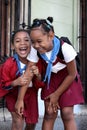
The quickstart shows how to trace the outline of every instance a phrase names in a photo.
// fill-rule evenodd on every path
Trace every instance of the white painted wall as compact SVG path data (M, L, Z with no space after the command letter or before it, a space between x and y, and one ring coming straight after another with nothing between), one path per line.
M47 18L48 16L52 16L54 19L53 26L54 24L55 34L58 35L59 37L61 36L65 36L69 37L72 42L74 45L77 51L78 49L78 39L77 41L79 27L78 22L79 24L79 0L32 0L31 3L32 1L31 8L31 20L35 19L36 18ZM42 100L41 102L40 95L40 90L39 93L39 97L38 95L39 105L39 113L41 117L44 113L44 105Z
M78 39L77 41L79 27L78 25L79 21L78 23L79 15L79 0L32 0L31 11L31 19L38 18L47 18L48 16L52 16L54 19L53 26L54 24L55 33L59 36L68 36L78 51Z

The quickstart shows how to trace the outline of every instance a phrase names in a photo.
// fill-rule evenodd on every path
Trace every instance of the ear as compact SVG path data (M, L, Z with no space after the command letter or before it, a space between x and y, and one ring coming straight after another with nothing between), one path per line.
M54 32L52 31L50 31L49 33L49 37L52 41L54 37Z

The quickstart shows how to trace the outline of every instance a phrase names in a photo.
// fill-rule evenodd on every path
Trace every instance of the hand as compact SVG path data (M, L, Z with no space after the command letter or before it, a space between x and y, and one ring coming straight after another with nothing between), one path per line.
M28 77L23 74L23 75L17 78L14 82L14 86L20 85L18 86L23 86L27 84L28 84Z
M54 113L55 112L59 111L57 110L61 108L60 107L58 103L58 94L57 96L55 92L51 94L45 98L45 100L49 100L48 111L49 111L53 108ZM51 109L51 107L52 107L52 108Z
M24 108L24 104L23 100L17 100L15 106L15 110L18 115L21 116L23 115Z
M39 70L37 66L35 65L34 64L31 68L33 72L33 74L37 76L38 79L41 79L41 73L40 75Z

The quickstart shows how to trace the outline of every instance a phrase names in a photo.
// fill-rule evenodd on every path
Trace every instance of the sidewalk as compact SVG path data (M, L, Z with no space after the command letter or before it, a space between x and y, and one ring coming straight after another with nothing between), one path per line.
M74 110L75 118L77 124L78 130L87 130L87 105L78 105L80 106L75 106ZM9 112L8 113L7 109L5 109L4 114L6 115L4 115L6 120L4 123L3 110L4 109L0 109L0 130L12 130L10 129L11 123L11 116ZM62 121L59 113L57 120L56 118L56 121L54 126L54 130L64 130L63 127ZM42 120L43 122L43 118L41 115L36 126L36 129L34 130L41 130Z
M76 105L74 108L74 113L76 116L78 115L82 116L80 115L87 115L87 105ZM3 108L0 108L0 121L4 121L4 116L6 120L11 120L11 116L7 109L5 107L3 112ZM40 115L40 118L43 118L43 115ZM60 117L60 113L59 112L58 117Z

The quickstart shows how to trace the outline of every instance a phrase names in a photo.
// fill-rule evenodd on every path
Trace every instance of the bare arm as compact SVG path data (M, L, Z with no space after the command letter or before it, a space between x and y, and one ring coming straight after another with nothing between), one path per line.
M33 65L35 64L30 62L29 63L26 70L25 75L26 76L28 77L28 81L27 84L21 87L20 88L18 95L18 97L15 105L15 109L18 114L21 115L23 114L24 106L24 102L23 101L25 94L32 79L33 75L31 68L32 64Z
M29 62L27 66L27 68L24 75L26 75L24 76L28 78L28 82L26 83L27 84L21 87L18 95L18 99L22 99L23 101L24 97L24 96L31 81L33 77L33 73L31 69L32 65L34 65L34 63L33 62Z
M74 60L68 63L67 64L68 75L67 75L61 84L55 92L50 95L45 99L48 99L49 97L50 101L50 105L53 105L54 107L54 112L55 110L55 106L57 106L57 108L60 108L58 102L58 100L61 95L69 86L73 81L75 79L77 70L76 69L76 65Z
M28 83L20 88L20 90L18 96L18 100L23 100L25 94L29 85L29 84L31 81L33 77L33 75L36 75L37 79L37 80L41 80L41 75L40 75L38 67L33 63L30 62L25 73L26 77L27 75L29 79L28 78Z
M75 79L77 71L76 69L76 65L74 60L68 63L67 64L68 75L66 77L58 89L57 88L56 95L57 93L59 97L69 86L73 81Z

